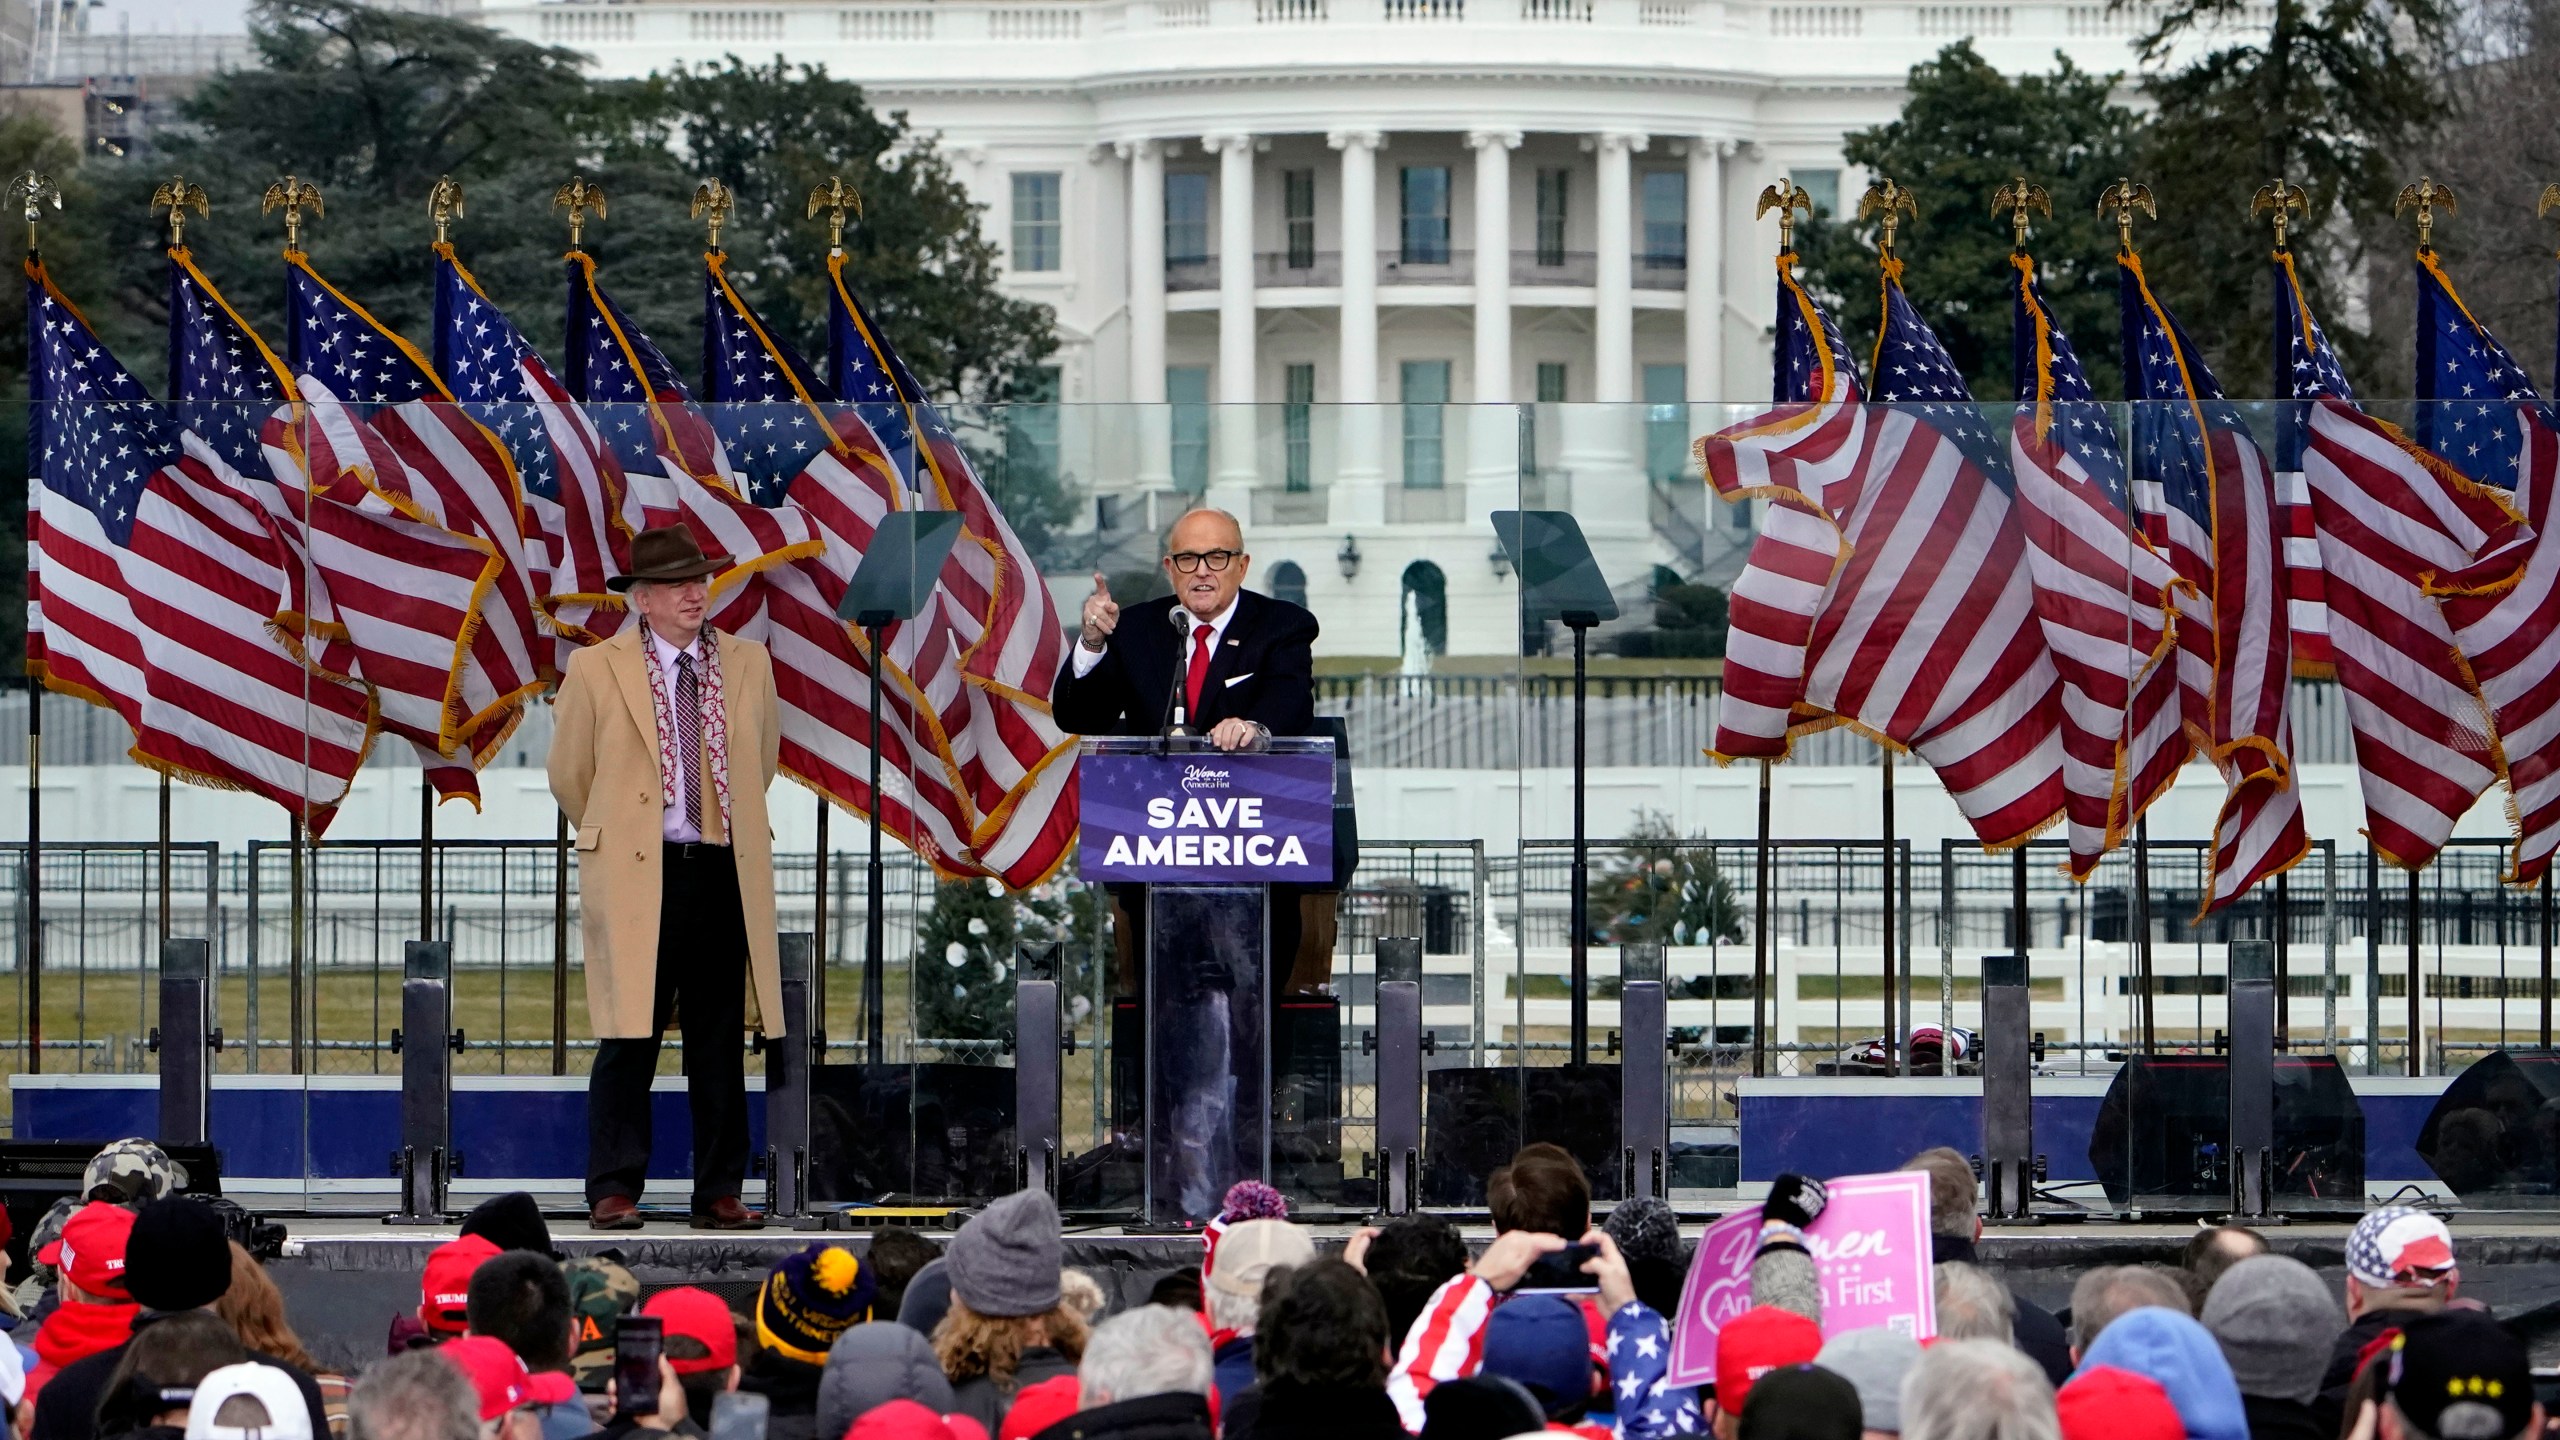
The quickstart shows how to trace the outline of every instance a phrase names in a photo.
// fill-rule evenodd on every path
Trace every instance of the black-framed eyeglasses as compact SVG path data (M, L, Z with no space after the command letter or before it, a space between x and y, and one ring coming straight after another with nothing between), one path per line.
M1197 573L1204 565L1210 572L1222 572L1245 552L1221 549L1204 552L1178 552L1168 556L1177 572L1186 574Z

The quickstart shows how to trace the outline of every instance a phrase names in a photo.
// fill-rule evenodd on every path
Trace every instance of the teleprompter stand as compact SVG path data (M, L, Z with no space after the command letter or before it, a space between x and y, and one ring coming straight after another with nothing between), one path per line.
M961 528L962 518L957 512L902 510L884 516L836 608L838 617L864 629L871 678L869 755L868 854L863 989L867 1061L880 1064L885 1050L884 914L883 907L884 869L880 818L883 633L888 624L914 619L929 601Z
M1569 1064L1580 1066L1589 1060L1589 869L1586 821L1586 654L1588 629L1618 616L1619 608L1572 514L1562 511L1496 511L1491 518L1499 541L1520 581L1523 622L1559 621L1573 632L1574 666L1572 871L1570 897L1571 952Z

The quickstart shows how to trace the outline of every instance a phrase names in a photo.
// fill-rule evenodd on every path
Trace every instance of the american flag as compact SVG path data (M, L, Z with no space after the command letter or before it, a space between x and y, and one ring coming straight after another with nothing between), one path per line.
M439 595L445 613L428 639L442 639L452 652L456 684L448 691L444 725L433 741L439 752L485 762L544 684L546 652L525 535L522 497L511 458L500 441L457 406L422 354L317 275L304 255L287 255L287 361L307 414L299 432L315 489L357 505L389 509L440 527L488 557L483 580L461 604ZM346 587L379 580L323 562L334 597L344 604ZM410 737L424 743L430 738L419 724Z
M626 615L622 597L610 591L606 582L628 564L628 542L638 519L619 460L552 369L480 287L449 244L439 244L434 325L436 370L466 412L507 444L522 483L527 517L528 563L532 564L534 537L539 537L541 578L538 597L562 648L593 643L614 634ZM565 648L553 663L565 667Z
M2560 847L2560 647L2552 643L2560 624L2560 545L2551 541L2554 485L2560 485L2560 427L2523 370L2462 302L2431 252L2418 255L2416 324L2419 442L2470 479L2505 490L2536 533L2516 584L2491 595L2447 596L2442 603L2491 719L2511 794L2518 839L2509 880L2537 884Z
M707 553L728 555L731 564L711 579L711 626L753 639L769 592L763 572L820 553L821 544L795 507L759 505L707 418L663 352L621 312L599 283L593 259L583 252L572 252L569 259L567 387L586 406L598 432L621 466L644 528L686 523Z
M1868 421L1854 362L1832 320L1796 279L1792 252L1777 257L1778 331L1773 357L1772 411L1699 441L1700 469L1727 503L1767 499L1746 563L1731 589L1724 675L1713 754L1719 759L1784 759L1794 736L1837 723L1804 707L1807 660L1813 630L1843 556L1840 533L1831 511L1855 476Z
M941 414L848 284L841 252L830 255L830 352L837 399L849 403L880 454L899 476L913 504L959 512L964 530L936 586L936 624L947 629L964 723L944 730L966 796L978 816L972 838L978 863L1017 889L1040 884L1062 866L1073 847L1078 799L1073 740L1058 731L1049 714L1049 691L1064 657L1065 629L1041 574ZM935 698L946 718L952 706Z
M2463 480L2394 427L2369 417L2355 404L2335 355L2302 299L2289 255L2279 252L2274 263L2277 333L2302 413L2303 465L2324 571L2332 651L2355 737L2371 842L2393 864L2414 870L2430 863L2456 823L2500 773L2488 714L2467 670L2439 596L2488 592L2514 581L2531 533L2496 494Z
M1969 394L1959 370L1903 292L1897 262L1886 261L1884 325L1869 373L1877 403L1841 529L1850 551L1814 632L1806 700L1919 755L1931 765L1986 848L2021 844L2060 817L2064 807L2059 678L2038 625L2006 448Z
M2183 588L2168 561L2135 529L2124 461L2108 408L2098 403L2065 333L2056 324L2039 285L2031 256L2014 254L2013 350L2019 405L2011 424L2010 445L2036 615L2063 689L2060 708L2070 874L2083 880L2172 782L2190 751L2179 706L2173 590Z
M862 640L835 612L882 516L900 505L896 481L850 408L821 402L825 392L803 357L772 334L732 284L718 255L706 264L705 417L754 492L803 514L824 547L819 554L771 568L761 577L768 595L756 635L772 652L781 717L781 768L826 798L859 814L870 813L871 659ZM932 686L894 664L881 672L881 828L953 876L985 874L974 861L973 821L935 709L920 699ZM935 628L931 612L883 631L891 654L919 648L902 641ZM948 660L948 639L924 653Z
M2215 763L2226 781L2226 798L2216 819L2212 875L2199 915L2231 902L2260 881L2295 865L2309 850L2299 791L2294 781L2288 708L2291 649L2275 493L2267 460L2174 318L2149 290L2138 256L2119 255L2121 332L2133 431L2133 491L2148 532L2187 585L2178 590L2178 669L2184 726L2196 749Z
M30 356L31 644L47 687L114 709L134 732L133 759L172 777L257 794L294 812L318 835L347 791L372 739L370 708L361 690L313 677L273 630L286 562L258 501L222 467L209 442L190 433L178 409L157 403L110 354L32 254L26 263Z
M490 567L486 547L375 500L358 480L315 487L307 473L310 429L290 403L301 398L288 369L236 313L184 250L174 250L169 276L172 385L182 418L210 441L208 451L223 474L257 501L284 560L280 624L315 677L363 687L381 726L412 746L433 788L444 798L479 796L473 765L446 758L456 627L472 624L468 602Z

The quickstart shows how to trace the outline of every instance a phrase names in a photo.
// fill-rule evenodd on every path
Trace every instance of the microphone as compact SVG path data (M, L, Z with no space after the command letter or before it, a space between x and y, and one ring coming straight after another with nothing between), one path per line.
M1170 611L1170 621L1178 637L1171 682L1165 708L1172 718L1161 732L1164 738L1186 738L1195 735L1188 725L1183 700L1191 633L1197 621L1190 611L1177 601Z

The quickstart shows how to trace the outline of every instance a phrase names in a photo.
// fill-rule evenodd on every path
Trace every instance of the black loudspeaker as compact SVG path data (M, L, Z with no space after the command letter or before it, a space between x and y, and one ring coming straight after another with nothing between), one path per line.
M1527 1143L1556 1143L1574 1156L1590 1179L1594 1201L1616 1201L1621 1189L1617 1134L1607 1120L1621 1109L1623 1073L1616 1065L1577 1065L1434 1070L1427 1072L1422 1202L1427 1206L1470 1207L1485 1205L1488 1176Z
M1018 1188L1014 1167L1014 1076L1011 1068L947 1063L837 1065L812 1066L812 1108L808 1187L812 1202L876 1201L884 1196L960 1201L998 1197Z
M2415 1148L2454 1194L2470 1203L2488 1202L2498 1208L2560 1208L2560 1054L2548 1051L2496 1051L2475 1062L2451 1079L2420 1130Z
M78 1193L87 1167L103 1148L121 1137L112 1136L94 1140L62 1141L0 1141L0 1208L4 1208L10 1232L7 1248L9 1278L23 1277L28 1264L27 1239L57 1199ZM186 1183L173 1193L221 1197L219 1152L211 1145L164 1145L164 1152L186 1172Z
M2111 1202L2121 1206L2137 1202L2148 1208L2228 1210L2231 1179L2228 1060L2214 1055L2129 1056L2111 1083L2094 1126L2088 1159ZM2333 1056L2278 1056L2274 1060L2274 1145L2271 1192L2278 1210L2295 1213L2332 1207L2362 1209L2364 1197L2364 1117L2345 1075Z

